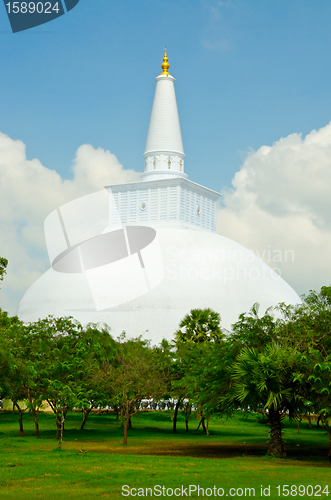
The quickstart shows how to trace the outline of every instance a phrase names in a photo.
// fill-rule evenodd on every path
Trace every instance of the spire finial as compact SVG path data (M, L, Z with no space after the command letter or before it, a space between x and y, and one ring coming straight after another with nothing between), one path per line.
M168 68L169 70L170 64L168 62L167 52L166 51L166 47L164 51L163 64L162 62L161 67L163 71L161 74L164 75L169 75Z

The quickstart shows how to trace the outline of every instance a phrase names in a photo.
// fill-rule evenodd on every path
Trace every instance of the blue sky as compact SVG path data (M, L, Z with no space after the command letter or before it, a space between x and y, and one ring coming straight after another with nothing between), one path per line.
M331 90L331 2L327 0L164 0L81 0L74 9L58 19L37 28L15 34L11 32L4 5L0 4L0 254L9 258L8 274L1 289L3 306L13 313L25 291L49 266L43 233L43 220L53 210L70 199L101 189L102 185L137 180L136 172L143 171L143 157L155 87L154 77L160 74L164 45L169 53L170 73L174 76L185 154L185 170L191 180L223 193L219 214L218 232L237 241L261 256L293 249L296 261L276 263L286 281L300 294L331 282L329 259L331 248Z
M11 34L4 6L0 11L1 50L0 73L0 131L25 142L29 159L36 157L47 167L58 171L66 178L71 175L69 170L77 148L84 143L111 150L126 168L142 169L142 160L155 85L154 77L159 73L163 47L167 45L171 72L176 77L176 89L185 151L187 156L186 169L190 179L219 191L229 184L247 152L294 132L306 134L329 123L331 116L331 95L330 91L331 5L329 1L277 1L151 0L144 1L81 0L71 12L52 22L29 31Z

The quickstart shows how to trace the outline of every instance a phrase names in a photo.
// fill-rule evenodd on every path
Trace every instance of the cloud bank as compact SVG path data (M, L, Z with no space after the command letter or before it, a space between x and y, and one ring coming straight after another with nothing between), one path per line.
M293 134L281 139L271 146L262 146L258 151L250 153L232 180L233 189L224 192L222 208L218 210L218 232L237 241L253 251L272 267L279 269L283 278L299 293L304 293L311 289L318 289L323 285L331 285L331 267L330 263L331 235L331 123L319 130L313 130L304 138L299 134Z
M330 255L331 251L331 123L319 130L314 130L304 138L299 134L293 134L281 139L271 146L262 146L259 150L249 153L240 169L233 178L232 189L223 190L222 205L218 210L218 233L237 241L254 252L271 267L278 269L284 279L300 294L331 283ZM0 255L9 259L8 273L4 280L0 294L0 307L14 314L21 298L30 285L49 268L43 229L44 220L50 212L69 201L101 189L105 185L139 181L140 175L132 170L125 170L113 154L100 148L96 149L87 144L78 148L72 167L72 179L65 180L55 171L45 168L38 159L27 160L24 144L0 133Z
M14 141L5 134L0 133L0 255L9 259L8 272L3 283L0 298L0 307L14 314L21 298L29 286L44 272L50 267L44 239L44 220L48 214L58 207L69 201L90 193L103 189L104 185L132 182L140 180L140 175L132 170L125 170L113 154L100 148L96 149L90 145L86 144L78 148L72 167L72 179L64 180L56 171L45 168L38 159L28 160L26 156L25 145L19 140Z

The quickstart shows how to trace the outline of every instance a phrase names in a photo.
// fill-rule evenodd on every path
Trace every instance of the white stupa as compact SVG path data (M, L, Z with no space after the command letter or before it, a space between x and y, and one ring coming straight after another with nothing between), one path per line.
M162 67L163 71L156 79L156 88L144 158L144 171L141 182L108 186L104 190L68 203L49 215L45 222L45 233L51 268L30 287L19 305L18 314L23 321L33 321L51 314L58 316L72 316L82 323L107 323L115 336L125 331L129 337L143 335L156 343L163 338L171 339L182 318L194 308L210 308L220 313L223 327L228 328L237 320L240 313L246 312L258 301L262 311L281 302L292 304L300 302L299 297L289 285L255 255L237 243L216 233L216 204L220 194L188 180L184 170L184 153L174 87L174 79L169 73L168 59L165 51Z

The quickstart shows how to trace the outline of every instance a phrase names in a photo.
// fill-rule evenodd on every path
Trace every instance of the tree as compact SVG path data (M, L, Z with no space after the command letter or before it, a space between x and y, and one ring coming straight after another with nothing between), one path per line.
M85 342L84 365L84 374L81 380L81 385L84 395L80 401L78 407L82 409L83 415L83 419L80 430L84 429L89 415L93 408L109 405L111 402L111 396L104 380L103 371L107 364L111 362L113 358L115 343L109 332L109 328L105 325L103 329L99 330L96 325L90 324L83 330L81 341Z
M329 448L328 457L331 462L331 428L330 424L331 414L331 355L323 356L320 351L311 349L309 360L310 369L308 373L310 372L307 379L309 386L309 392L315 408L319 412L322 424L327 432L329 440Z
M57 435L60 447L62 446L64 422L67 411L75 406L82 408L84 415L83 428L91 408L101 401L104 396L100 382L103 378L101 370L102 364L110 361L113 348L113 341L106 328L100 331L91 324L83 330L81 325L70 318L56 318L51 317L25 325L16 318L8 318L8 314L0 312L0 389L2 397L9 397L19 412L20 433L23 434L23 406L19 403L24 400L24 406L31 410L34 417L36 429L36 435L39 436L39 428L37 416L37 409L47 400L56 417Z
M122 336L116 346L113 361L108 367L106 375L109 388L115 394L119 396L125 419L124 428L124 444L127 445L128 432L131 416L139 411L140 403L142 399L150 399L157 398L163 393L165 388L166 372L163 367L160 359L162 352L162 348L151 348L147 341L143 341L140 337L135 339L127 340Z
M192 309L191 312L184 317L179 326L179 330L175 333L177 341L184 342L193 341L191 342L200 343L206 341L218 342L224 337L220 327L220 315L216 312L209 309Z
M29 392L29 388L33 383L33 373L27 352L28 351L24 324L16 317L10 318L6 313L0 310L0 357L1 397L11 399L13 403L13 408L17 408L19 415L19 434L23 435L24 431L23 426L23 414L26 404L21 402L28 398Z
M191 412L192 402L195 401L200 409L201 419L198 427L202 424L203 429L208 432L205 426L204 404L206 401L202 395L206 387L202 390L203 382L201 382L206 380L199 370L201 366L201 355L213 349L208 347L204 348L205 345L223 344L224 335L220 326L220 315L210 309L193 309L190 313L186 315L180 324L180 328L176 333L176 344L177 350L176 354L178 375L173 384L179 396L177 401L174 418L174 431L176 431L177 414L180 401L188 399L185 410L186 429L188 430L188 419Z
M277 323L271 313L271 308L267 309L262 317L259 316L259 304L255 303L248 313L240 314L237 322L233 324L229 337L229 341L238 352L244 347L248 347L258 349L262 348L269 343L276 342L278 338L277 331Z
M215 411L228 414L235 410L243 408L265 412L268 418L270 438L269 445L269 453L273 455L285 456L286 454L282 439L282 418L288 411L292 418L300 411L305 411L306 394L303 389L302 378L305 367L302 351L295 349L296 342L291 340L283 333L283 323L274 319L269 310L260 318L258 314L259 305L255 303L249 313L240 315L238 321L232 326L232 331L223 342L188 343L186 370L181 383L195 392L195 401L209 414Z
M168 403L171 409L171 420L173 423L173 431L176 432L176 423L179 406L184 399L180 396L178 398L178 392L175 386L175 382L181 378L182 374L181 365L178 361L173 342L169 342L165 339L163 339L158 349L160 368L163 375L163 387L162 391L159 395L159 399L163 400L161 404L164 404L164 400L168 400Z
M256 411L263 409L267 414L270 437L268 449L268 454L285 458L286 453L282 437L282 419L287 412L290 417L295 417L304 405L304 400L302 396L300 376L304 369L303 359L301 353L277 344L269 344L259 351L253 348L243 348L230 370L233 383L224 400L238 408L238 407Z
M279 329L282 342L295 347L300 352L305 363L305 368L300 375L302 397L307 401L307 410L319 413L319 420L327 432L329 440L329 460L331 460L331 429L329 423L331 416L331 386L330 382L331 362L331 286L323 286L319 292L313 291L303 297L303 303L296 306L290 306L280 305L285 318Z
M87 381L98 369L98 358L102 357L102 344L99 337L105 338L105 332L99 332L95 329L84 330L80 324L71 318L55 318L51 316L30 325L30 333L34 334L39 346L36 351L38 359L35 366L39 376L40 394L43 400L47 400L56 417L57 437L61 449L63 439L64 423L67 412L74 407L85 406L91 399L91 394L87 389ZM98 355L94 356L97 351Z
M228 373L225 368L227 358L225 342L210 342L207 341L199 343L182 343L178 345L177 351L176 355L182 371L182 376L173 383L179 394L184 394L191 404L197 407L200 418L198 429L201 424L203 429L208 435L208 424L210 415L216 411L223 412L220 405L221 396L226 388L229 377ZM204 423L207 418L207 427Z
M307 295L303 295L303 301L300 305L284 308L283 306L283 312L285 319L283 326L283 338L292 338L298 348L305 351L309 347L315 347L326 355L330 352L331 348L331 287L323 286L319 293L312 291Z
M7 271L6 270L8 264L8 260L6 258L2 257L0 257L0 282L4 280L3 279Z

